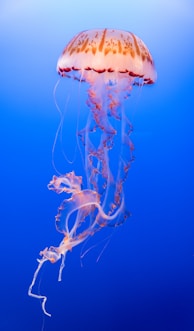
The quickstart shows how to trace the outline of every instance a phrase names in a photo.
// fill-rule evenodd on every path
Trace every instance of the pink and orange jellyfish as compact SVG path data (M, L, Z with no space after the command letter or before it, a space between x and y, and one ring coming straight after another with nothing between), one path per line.
M38 266L34 274L33 279L28 291L28 295L42 300L42 308L45 315L52 316L46 311L45 304L47 299L45 295L35 294L32 290L34 286L39 272L43 264L47 261L54 263L61 259L58 280L62 280L62 271L65 265L66 254L76 246L82 243L88 238L107 226L116 226L123 223L128 216L125 207L124 185L133 157L133 151L134 147L130 137L132 130L132 126L125 113L124 102L130 95L134 85L154 84L156 77L156 73L152 57L148 49L142 40L130 32L110 29L90 30L79 33L73 38L65 48L57 63L57 71L62 77L74 79L80 82L85 82L89 85L87 104L90 110L85 128L78 132L84 151L85 185L83 189L83 176L77 176L74 171L58 176L54 176L47 188L59 194L67 195L58 209L58 213L56 217L56 229L64 236L58 247L51 246L40 252L41 259L38 259Z

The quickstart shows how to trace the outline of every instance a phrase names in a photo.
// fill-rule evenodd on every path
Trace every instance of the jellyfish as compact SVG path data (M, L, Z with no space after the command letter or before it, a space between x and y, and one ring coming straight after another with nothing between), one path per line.
M49 189L64 196L55 219L56 228L63 236L59 246L47 247L39 253L41 257L38 261L38 265L28 291L28 295L41 300L43 312L48 316L52 316L47 311L45 306L47 298L45 295L35 294L33 289L42 265L47 261L54 263L61 260L59 271L58 280L62 281L62 272L65 265L66 254L76 246L82 243L105 227L115 227L123 223L130 215L125 205L125 182L132 162L134 158L133 154L134 146L131 140L131 135L133 127L125 112L125 101L130 97L133 87L153 84L156 80L156 73L153 59L148 48L141 39L131 32L111 29L99 29L80 32L68 43L57 62L57 72L63 78L76 80L81 84L85 82L88 87L87 105L89 110L86 126L77 132L83 151L84 174L81 176L76 174L74 169L70 172L58 176L54 175L48 186Z

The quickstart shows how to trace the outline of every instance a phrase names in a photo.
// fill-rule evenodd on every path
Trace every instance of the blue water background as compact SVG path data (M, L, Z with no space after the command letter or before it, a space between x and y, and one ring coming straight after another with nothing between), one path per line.
M0 3L0 113L1 157L0 164L1 186L0 277L1 282L0 309L0 330L40 331L44 322L44 330L88 331L194 331L194 171L193 162L194 140L193 136L194 124L194 3L188 0L131 1L127 0L113 1L79 1L15 1L7 0ZM132 138L135 145L135 161L130 169L126 190L128 208L132 213L132 217L114 233L98 264L96 260L102 248L91 251L80 266L80 246L68 254L62 283L57 282L58 265L46 265L41 275L40 292L48 296L47 310L52 313L52 318L43 318L39 301L27 296L27 291L37 264L36 259L41 248L60 243L61 237L55 230L54 217L61 198L46 188L54 172L51 151L59 120L53 96L53 90L58 78L55 68L58 57L66 43L78 32L87 29L108 27L132 31L143 39L153 54L158 74L158 82L153 86L143 88L132 112L134 131ZM73 98L83 105L85 96L79 94L78 87L74 85L71 91ZM74 116L74 100L67 105ZM127 104L127 113L131 116L130 100Z

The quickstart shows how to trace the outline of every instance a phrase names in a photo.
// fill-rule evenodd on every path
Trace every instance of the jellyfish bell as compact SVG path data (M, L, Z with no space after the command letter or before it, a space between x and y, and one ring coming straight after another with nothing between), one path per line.
M75 78L79 80L85 80L88 82L93 82L98 74L105 73L103 76L105 81L115 80L119 83L120 79L128 79L131 83L131 79L141 78L144 84L153 84L156 80L156 73L152 57L147 47L141 39L134 34L126 31L109 29L100 29L98 30L92 30L84 31L78 34L68 43L58 61L57 66L57 70L60 75Z

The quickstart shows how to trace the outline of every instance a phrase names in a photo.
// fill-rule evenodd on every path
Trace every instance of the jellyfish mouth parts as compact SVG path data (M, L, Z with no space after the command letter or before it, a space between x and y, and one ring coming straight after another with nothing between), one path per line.
M85 171L84 182L82 176L77 176L74 171L58 176L54 176L48 185L48 189L60 195L64 193L65 197L59 207L55 220L56 229L64 236L58 247L51 246L46 248L40 252L41 259L38 259L38 265L28 292L29 295L42 301L42 309L45 314L50 316L45 307L47 297L43 295L35 294L34 289L39 272L43 264L47 261L54 263L61 260L59 271L58 280L62 281L62 274L65 264L66 254L76 246L82 243L99 231L108 227L112 228L123 224L130 214L126 212L125 206L123 185L127 177L128 171L133 160L133 153L134 147L130 138L133 129L131 124L125 115L122 103L124 99L128 97L129 90L131 90L131 82L123 82L121 87L116 84L107 84L103 89L104 83L99 76L96 82L89 87L87 104L89 107L89 114L86 127L78 132L84 156L84 167Z

